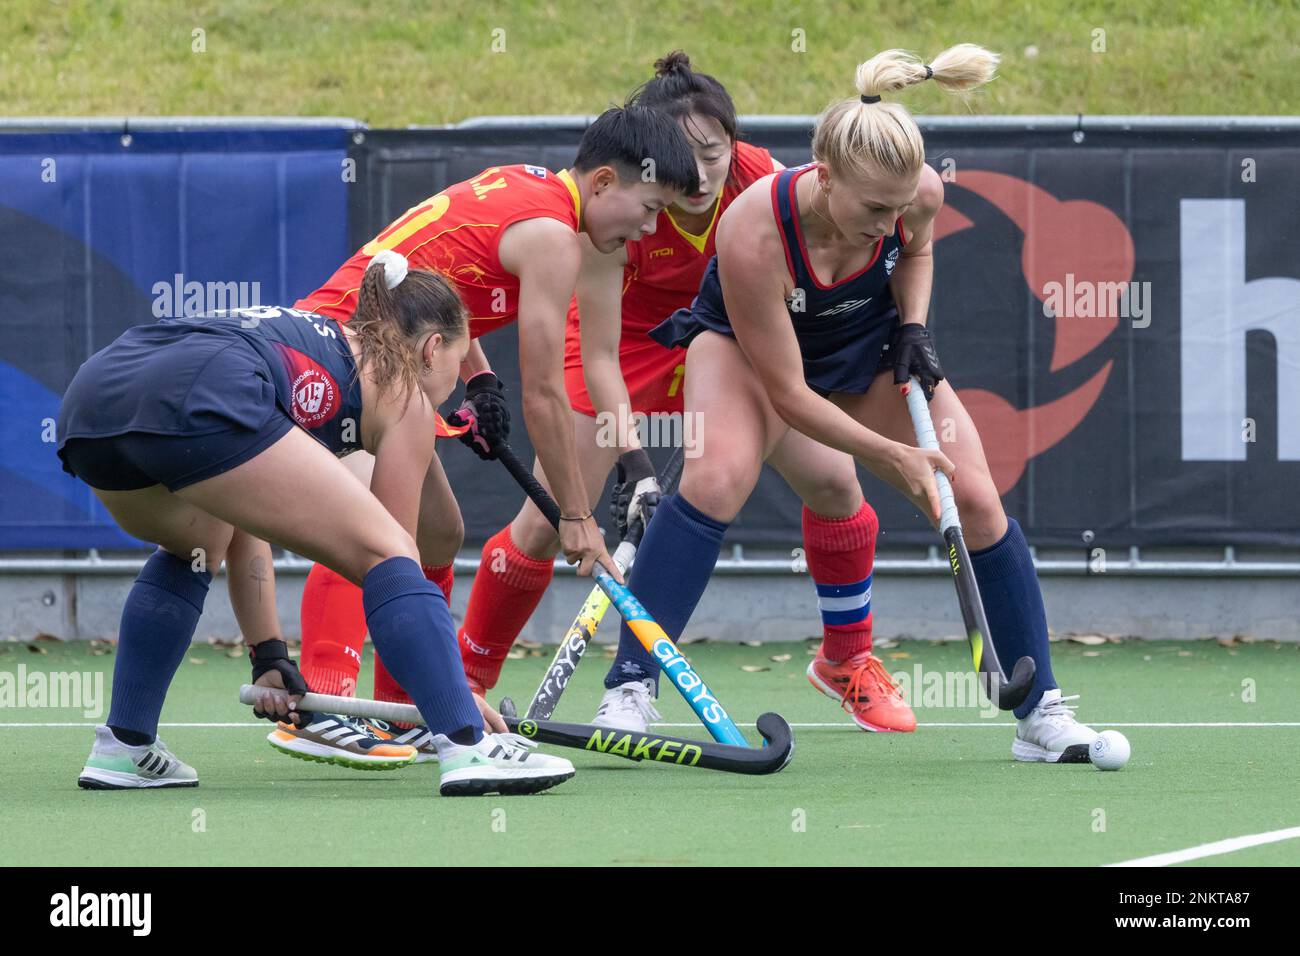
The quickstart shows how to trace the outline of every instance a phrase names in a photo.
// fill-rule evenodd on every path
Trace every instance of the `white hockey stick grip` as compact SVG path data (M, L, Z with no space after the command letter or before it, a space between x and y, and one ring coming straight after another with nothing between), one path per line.
M916 377L912 375L906 397L907 406L911 416L919 447L938 450L940 446L936 436L927 401L920 383ZM946 475L941 470L935 469L935 478L941 503L940 532L945 532L951 527L961 528L960 522L951 485Z
M379 719L384 721L423 724L424 719L415 705L312 693L306 693L297 706L297 710L341 714L358 717ZM245 684L240 689L239 699L242 704L255 705L265 695L284 695L285 691Z

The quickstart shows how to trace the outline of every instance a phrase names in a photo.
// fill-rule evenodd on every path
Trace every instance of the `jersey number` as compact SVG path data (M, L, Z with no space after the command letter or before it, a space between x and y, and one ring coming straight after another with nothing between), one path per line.
M680 388L685 372L685 364L680 364L675 368L672 380L667 393L668 397L676 397Z
M444 194L440 193L411 208L392 224L362 248L362 254L371 256L399 245L413 234L429 224L436 221L445 214L450 204L450 199Z
M361 249L363 255L372 256L382 251L394 248L424 227L440 219L450 206L450 198L443 193L439 193L406 211L402 216ZM489 183L484 182L489 176L500 171L500 167L491 167L469 181L478 199L483 199L491 191L508 185L503 177Z

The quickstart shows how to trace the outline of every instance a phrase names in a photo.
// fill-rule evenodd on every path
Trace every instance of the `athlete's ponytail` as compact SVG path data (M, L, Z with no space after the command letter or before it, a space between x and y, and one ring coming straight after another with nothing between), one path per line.
M405 401L417 387L423 364L419 346L427 333L440 332L446 342L452 343L467 334L467 318L464 306L453 288L443 277L427 270L408 269L405 258L396 253L384 252L375 257L364 273L359 290L357 307L347 327L356 335L362 353L358 368L365 366L382 394L400 394Z
M931 79L948 92L965 92L993 80L1000 56L974 44L959 44L941 52L928 65L912 54L896 49L883 51L857 67L855 81L859 96L834 103L818 117L811 148L815 158L841 174L883 172L903 178L917 174L924 162L924 144L919 130L909 111L899 103L883 101L882 96Z

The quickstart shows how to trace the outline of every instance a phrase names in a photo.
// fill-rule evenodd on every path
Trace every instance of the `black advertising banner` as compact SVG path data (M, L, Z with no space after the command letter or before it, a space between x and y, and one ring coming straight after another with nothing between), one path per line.
M935 230L935 280L930 321L944 367L977 425L1003 502L1037 544L1083 545L1085 532L1106 545L1254 544L1292 546L1300 543L1300 508L1293 500L1300 473L1300 224L1300 126L1286 121L1018 121L1008 118L982 126L953 119L924 123L928 160L945 181L945 203ZM571 162L581 126L534 129L501 125L467 129L370 132L351 154L358 159L359 183L349 196L352 245L360 245L408 208L449 183L495 163L532 162L559 169ZM789 546L798 530L800 502L769 469L728 536L743 544ZM503 476L481 474L476 460L446 459L454 484L478 490L461 498L470 540L485 538L514 511L498 502L512 491ZM902 497L863 471L863 481L888 541L932 542L932 534ZM745 135L790 165L809 161L807 126L750 122ZM482 340L500 375L517 382L516 338L510 329Z

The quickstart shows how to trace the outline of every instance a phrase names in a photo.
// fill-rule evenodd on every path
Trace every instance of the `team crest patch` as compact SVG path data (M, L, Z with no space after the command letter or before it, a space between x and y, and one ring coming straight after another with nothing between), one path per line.
M292 387L292 416L299 425L308 428L313 428L329 420L337 412L338 400L338 390L332 378L322 370L314 367L303 370L294 381Z
M523 167L525 171L541 179L547 178L548 174L548 170L543 167L529 164L525 164Z
M884 265L885 271L887 276L891 275L897 263L899 252L899 248L895 248L890 251L886 257Z

